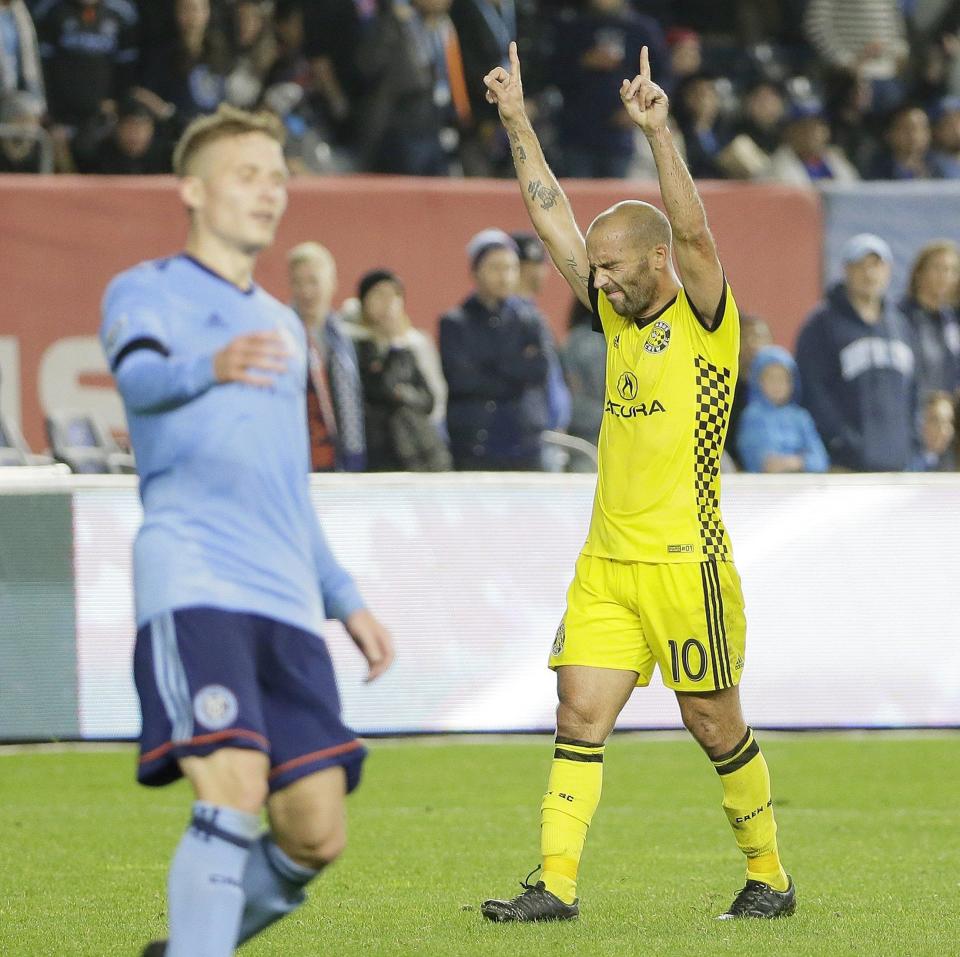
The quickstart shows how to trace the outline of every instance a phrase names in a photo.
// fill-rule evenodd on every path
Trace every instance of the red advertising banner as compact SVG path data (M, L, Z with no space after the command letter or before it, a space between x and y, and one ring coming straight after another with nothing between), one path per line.
M0 410L20 426L35 452L45 448L44 410L73 407L94 413L112 428L123 429L122 411L96 340L101 295L111 276L137 262L178 251L188 225L172 178L58 177L0 177ZM299 241L316 240L327 246L339 263L339 302L354 294L357 279L368 269L387 265L406 283L408 310L415 324L433 332L440 314L463 299L471 287L465 245L482 228L529 229L529 224L515 182L352 177L296 180L290 186L290 203L274 247L262 256L256 279L277 297L288 298L284 253ZM818 194L786 187L706 182L700 187L730 283L742 310L766 317L779 341L791 346L801 319L819 297L822 220ZM655 182L596 181L564 183L582 229L605 207L628 197L658 202ZM552 272L540 303L561 340L572 296L559 274Z

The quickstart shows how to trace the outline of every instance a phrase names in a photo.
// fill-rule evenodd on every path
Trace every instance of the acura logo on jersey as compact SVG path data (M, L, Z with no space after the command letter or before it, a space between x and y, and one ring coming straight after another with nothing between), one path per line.
M617 389L620 396L627 401L631 401L636 398L638 391L638 383L636 377L630 372L624 372L619 378L617 385Z
M658 354L663 352L668 346L670 339L670 325L663 320L657 320L654 324L644 344L644 350L651 354Z
M647 417L658 412L666 412L665 408L660 401L655 399L649 406L645 402L638 405L624 405L607 400L605 407L605 412L619 418L635 418L639 416Z

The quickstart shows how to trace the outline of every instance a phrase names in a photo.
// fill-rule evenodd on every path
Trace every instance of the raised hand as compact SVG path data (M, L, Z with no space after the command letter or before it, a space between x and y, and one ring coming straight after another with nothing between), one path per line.
M501 121L506 123L524 116L524 103L519 61L516 42L512 40L509 47L510 72L500 66L496 67L485 76L483 81L487 89L486 98L489 103L497 105Z
M631 80L623 79L619 94L630 118L644 133L650 133L666 127L669 113L669 100L664 90L652 81L649 60L649 49L645 46L641 48L640 61L640 73Z
M279 333L270 331L253 333L236 338L214 355L214 373L218 382L238 382L262 388L272 387L275 383L274 375L283 373L286 369L286 363L289 353ZM257 373L274 373L271 375Z

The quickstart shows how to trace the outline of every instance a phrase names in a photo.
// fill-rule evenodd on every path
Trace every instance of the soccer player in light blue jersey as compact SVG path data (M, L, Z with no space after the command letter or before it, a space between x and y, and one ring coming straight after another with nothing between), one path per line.
M331 660L320 633L325 618L340 619L369 663L369 680L380 677L394 658L390 634L366 608L352 579L333 557L309 502L305 390L307 371L304 328L294 313L253 282L255 256L270 245L287 200L282 126L276 118L224 108L189 125L173 157L191 224L184 253L138 265L113 279L103 303L102 342L125 405L138 470L145 517L134 547L137 635L133 667L143 721L138 780L155 787L186 776L195 794L192 817L168 873L169 941L147 944L144 957L222 957L305 901L305 885L341 853L345 843L345 795L358 784L365 749L343 720ZM266 806L270 830L262 832L259 816Z

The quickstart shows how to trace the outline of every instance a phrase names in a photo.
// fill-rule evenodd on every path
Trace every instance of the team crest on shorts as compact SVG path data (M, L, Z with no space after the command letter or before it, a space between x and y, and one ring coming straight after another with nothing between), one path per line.
M565 620L563 620L558 627L552 647L552 656L559 656L563 650L565 642Z
M220 685L208 685L203 688L195 695L193 704L194 716L199 723L212 730L222 730L233 724L239 714L239 707L236 695L229 689Z
M655 321L643 347L646 352L653 354L658 354L663 352L669 344L671 331L669 323L661 319Z

